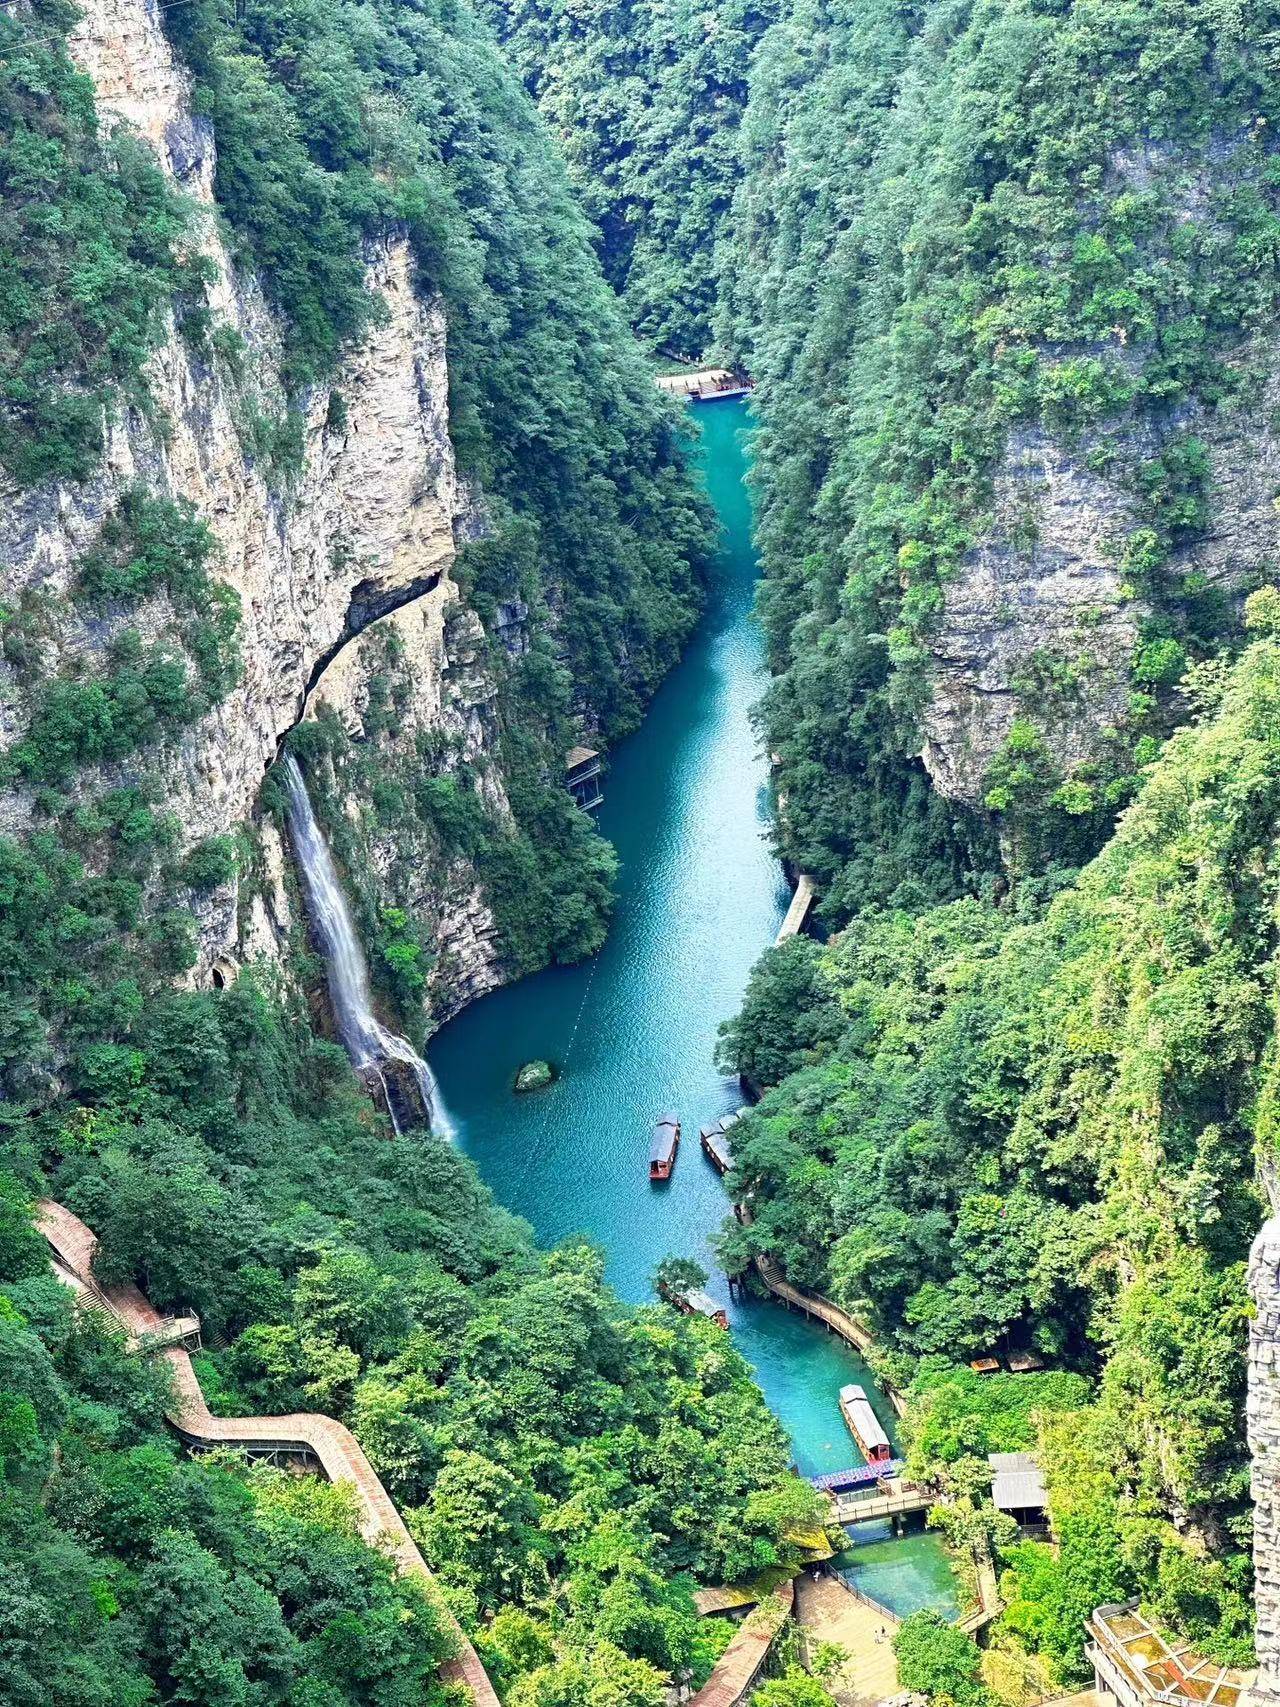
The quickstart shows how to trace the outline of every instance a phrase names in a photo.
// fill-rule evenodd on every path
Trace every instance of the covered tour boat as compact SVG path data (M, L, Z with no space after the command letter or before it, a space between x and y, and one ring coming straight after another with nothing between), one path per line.
M844 1419L868 1464L877 1464L889 1461L893 1455L891 1444L870 1403L863 1387L853 1383L840 1388L839 1406Z
M701 1128L699 1135L702 1149L717 1172L723 1176L729 1172L733 1165L733 1155L728 1133L740 1116L736 1113L729 1113Z
M705 1291L698 1289L691 1289L674 1295L673 1300L676 1307L684 1313L701 1315L712 1321L718 1326L727 1330L729 1325L726 1309Z
M674 1168L681 1132L680 1122L675 1114L667 1113L656 1123L650 1151L649 1174L651 1182L662 1182L670 1179Z

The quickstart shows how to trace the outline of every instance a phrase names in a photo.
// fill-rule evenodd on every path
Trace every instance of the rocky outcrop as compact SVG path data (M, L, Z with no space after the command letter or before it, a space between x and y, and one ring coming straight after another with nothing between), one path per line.
M1124 540L1142 522L1131 485L1120 473L1098 474L1088 466L1087 447L1067 448L1037 428L1012 434L995 482L991 526L947 590L941 622L930 639L932 698L924 717L923 761L940 792L975 805L982 800L984 775L1016 716L1031 713L1064 770L1098 755L1100 733L1123 721L1130 684L1129 667L1149 605L1128 586L1119 564ZM1274 349L1253 349L1245 359L1269 377L1248 414L1185 414L1175 423L1176 431L1194 433L1209 451L1211 524L1207 534L1177 551L1161 573L1171 588L1190 574L1238 599L1273 570L1280 551L1280 432L1280 362ZM1072 676L1070 691L1059 699L1024 687L1043 659L1065 666ZM1127 438L1127 459L1159 455L1159 439L1134 425Z
M929 639L931 700L923 719L923 763L941 793L973 805L982 802L984 776L1016 716L1031 715L1064 771L1099 755L1099 734L1117 726L1125 715L1134 645L1151 607L1128 584L1120 566L1125 538L1144 523L1131 474L1138 462L1157 457L1170 438L1194 435L1209 451L1211 524L1206 535L1179 549L1160 573L1171 590L1190 574L1239 598L1273 572L1280 546L1280 348L1263 338L1237 351L1232 360L1242 372L1260 376L1249 400L1215 410L1195 402L1160 422L1136 414L1110 422L1110 437L1066 444L1036 426L1013 430L994 478L990 522L956 578L946 587L942 617ZM1142 194L1162 181L1181 220L1209 222L1238 138L1222 138L1207 145L1206 158L1188 163L1158 141L1114 153L1109 166L1116 190ZM1057 701L1026 686L1049 659L1072 675L1070 693ZM1072 351L1137 371L1144 357L1116 340Z
M492 821L501 824L512 816L500 770L491 760L499 735L494 683L485 663L485 635L474 613L459 603L456 586L445 574L433 589L370 625L360 636L341 649L317 679L307 699L306 716L333 713L358 744L373 733L373 684L385 680L389 666L407 691L398 695L389 728L378 723L379 763L387 775L411 775L418 766L417 753L423 739L448 751L447 769L465 764ZM367 840L368 865L382 894L409 908L436 954L428 979L427 1000L433 1021L439 1023L504 980L497 926L473 867L464 858L441 862L432 841L415 825L400 825L394 830L371 828Z
M1068 768L1094 751L1098 729L1120 722L1128 693L1128 666L1137 638L1140 609L1124 592L1117 563L1119 543L1133 525L1133 499L1038 429L1013 435L994 483L992 527L948 589L941 623L928 642L933 661L932 697L924 717L923 761L940 792L975 805L982 800L984 775L1019 712L1018 682L1033 668L1037 653L1077 665L1079 678L1070 713L1047 732L1058 758Z
M357 731L371 654L361 638L370 625L391 621L413 657L412 697L403 711L404 738L442 727L473 757L493 738L492 684L485 680L471 616L454 623L457 641L446 656L444 613L458 598L449 574L458 539L475 534L481 513L458 479L449 435L445 321L441 302L418 289L407 239L395 230L367 248L367 278L382 305L366 338L333 379L303 397L302 454L296 470L280 478L254 452L246 423L253 414L281 417L286 401L280 378L281 330L253 278L237 267L222 241L213 203L214 147L210 126L192 113L190 78L169 47L155 0L87 0L70 41L75 60L94 78L103 119L141 133L192 205L192 241L214 264L209 300L216 324L242 339L243 360L231 364L189 344L173 324L148 364L149 406L124 408L108 425L100 472L83 485L0 491L0 600L12 609L39 589L57 614L45 657L51 667L100 654L111 631L110 616L75 610L76 564L125 490L137 483L191 501L217 537L215 573L239 595L242 677L227 699L146 767L160 776L187 843L226 831L247 818L283 735L310 708L327 702ZM246 907L231 887L202 905L198 978L227 974L247 954L273 953L290 918L279 843L268 826L259 845L268 879ZM472 873L449 884L448 916L432 920L473 964L468 980L484 983L482 943L492 927ZM12 745L25 728L25 692L8 665L0 664L0 745ZM149 638L166 631L174 612L159 597L123 618ZM16 790L0 806L5 828L20 828L32 802ZM491 804L506 804L495 779Z

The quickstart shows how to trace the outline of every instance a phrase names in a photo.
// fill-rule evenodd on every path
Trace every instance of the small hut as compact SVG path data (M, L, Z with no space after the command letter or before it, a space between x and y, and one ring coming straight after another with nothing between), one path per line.
M992 1501L996 1509L1013 1517L1022 1527L1039 1529L1047 1525L1048 1499L1043 1472L1034 1456L1028 1452L989 1453L988 1463L993 1472Z
M729 1325L726 1309L706 1292L700 1289L691 1289L684 1292L675 1294L672 1301L678 1309L687 1314L697 1314L707 1318L726 1331Z
M593 810L601 804L603 799L601 783L601 757L597 751L579 745L572 748L566 756L566 785L576 804L584 810Z

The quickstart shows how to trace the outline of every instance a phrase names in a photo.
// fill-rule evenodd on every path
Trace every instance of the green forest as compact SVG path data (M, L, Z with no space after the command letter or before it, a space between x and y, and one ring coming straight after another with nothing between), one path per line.
M1172 1626L1235 1661L1249 1656L1248 1463L1244 1445L1243 1264L1263 1211L1254 1151L1270 1142L1274 1041L1272 852L1277 832L1278 595L1270 588L1249 602L1258 638L1232 667L1202 666L1198 721L1171 739L1109 845L1046 908L1017 914L971 898L920 911L870 909L826 947L797 940L765 956L744 1012L722 1040L726 1055L770 1088L736 1136L733 1190L754 1216L723 1243L731 1268L763 1249L795 1279L831 1295L868 1321L884 1349L886 1370L910 1391L923 1461L937 1464L1037 1444L1049 1474L1060 1550L1009 1556L1026 1608L1006 1626L1069 1676L1079 1656L1081 1619L1097 1604L1139 1594ZM956 1363L1020 1346L1085 1379L1007 1434L985 1440L998 1387L967 1374L969 1420Z
M378 243L407 239L418 292L445 309L449 438L482 524L459 535L455 580L493 696L486 756L396 738L413 685L394 636L383 639L358 733L326 714L277 733L302 763L357 912L381 1013L423 1042L436 949L412 915L421 869L472 871L508 980L596 953L612 912L617 858L562 788L565 751L632 733L704 609L716 540L689 423L651 384L655 363L721 362L750 378L758 617L768 666L755 731L771 766L774 850L818 886L814 932L765 951L717 1058L759 1101L735 1129L721 1265L750 1288L756 1257L855 1316L873 1338L875 1376L904 1395L907 1473L940 1491L935 1522L965 1568L994 1565L1002 1609L983 1646L926 1610L894 1639L900 1685L943 1707L1022 1707L1089 1682L1082 1620L1101 1602L1128 1601L1223 1665L1254 1663L1244 1266L1274 1178L1277 1110L1276 849L1280 841L1280 399L1273 385L1280 286L1280 7L1256 0L634 0L583 8L556 0L186 0L160 9L198 134L215 146L214 214L242 290L270 320L274 391L227 320L195 207L142 136L104 118L66 0L25 0L0 19L0 472L8 521L0 573L0 1702L18 1707L459 1707L440 1670L455 1642L439 1600L363 1540L344 1490L225 1452L192 1457L168 1428L162 1371L54 1279L33 1206L53 1195L100 1236L97 1276L202 1318L201 1388L217 1414L327 1412L353 1428L507 1707L658 1707L705 1682L733 1627L696 1613L698 1587L792 1574L824 1511L731 1337L700 1317L618 1301L589 1242L542 1250L443 1135L391 1132L333 1040L321 963L296 920L288 956L209 989L207 919L217 894L263 905L264 834L285 824L281 781L268 769L248 819L192 839L172 779L210 758L245 676L243 607L221 571L215 493L201 510L164 458L123 454L139 422L170 443L155 384L176 339L196 379L233 397L240 448L287 532L317 397L341 426L344 375L384 313L365 275ZM998 740L961 731L971 787L943 777L955 609L969 595L987 632ZM986 1454L1033 1450L1045 1472L1053 1541L1026 1537L986 1499ZM1095 554L1067 594L1071 623L1028 646L1026 587L1072 579L1043 500L1057 482ZM838 1658L783 1639L757 1707L829 1707ZM84 497L64 597L48 541ZM970 1360L1030 1353L1037 1373L977 1376ZM495 638L509 608L523 611L517 647ZM378 872L374 844L399 847L403 870Z

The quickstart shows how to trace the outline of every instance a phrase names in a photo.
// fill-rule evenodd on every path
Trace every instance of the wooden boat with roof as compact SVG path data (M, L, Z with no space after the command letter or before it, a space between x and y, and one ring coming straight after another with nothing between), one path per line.
M723 1176L733 1168L734 1160L729 1134L741 1117L743 1110L736 1110L725 1114L701 1128L699 1134L702 1149L716 1171Z
M655 1125L650 1151L649 1178L652 1183L660 1183L669 1180L674 1169L681 1133L679 1118L672 1112L662 1116Z
M855 1384L849 1384L841 1388L839 1396L839 1409L851 1433L868 1464L887 1462L893 1458L892 1446L872 1407L863 1386Z

